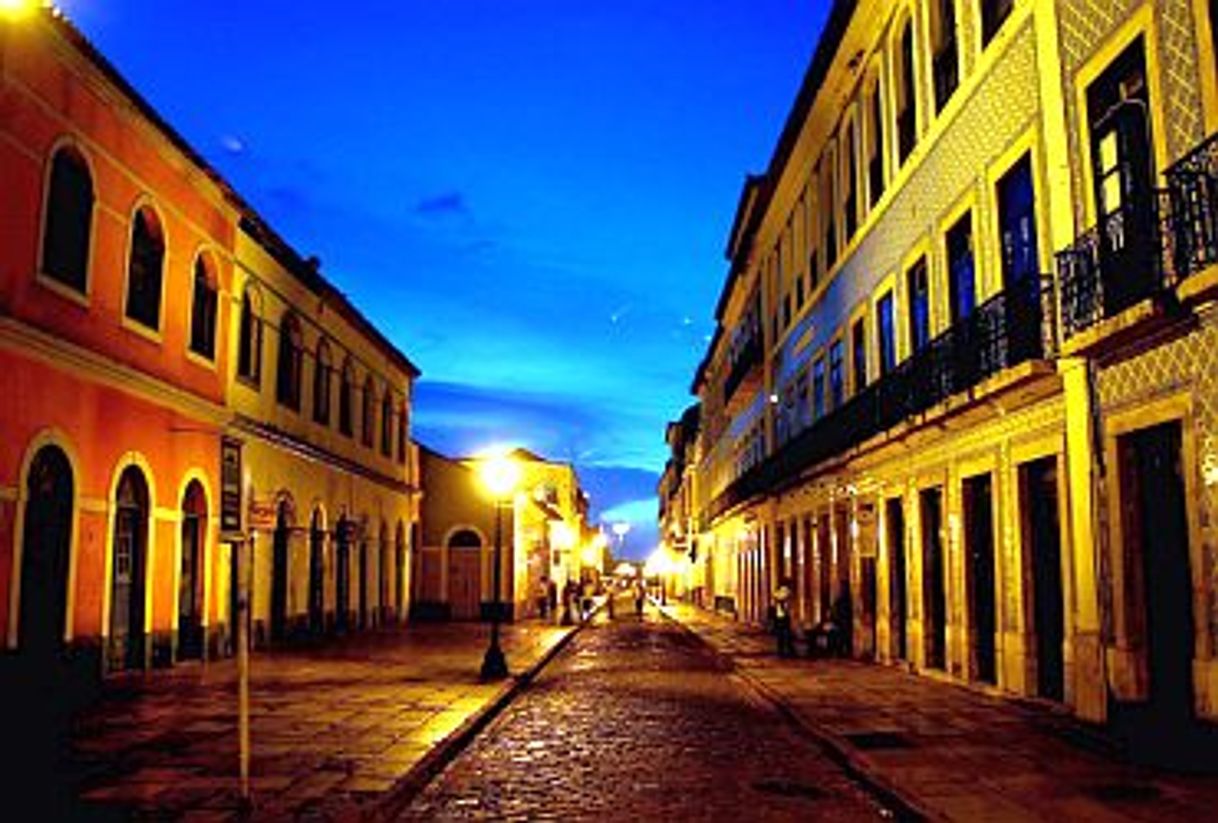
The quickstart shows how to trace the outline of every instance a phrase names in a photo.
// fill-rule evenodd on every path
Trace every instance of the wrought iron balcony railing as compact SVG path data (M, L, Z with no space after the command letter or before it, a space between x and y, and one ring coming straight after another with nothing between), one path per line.
M808 468L830 459L955 395L974 387L982 381L1020 363L1053 355L1055 346L1054 301L1051 278L1045 277L1015 285L979 306L967 319L955 324L893 370L846 401L841 407L822 417L771 456L742 475L713 500L702 518L706 523L748 499L778 488Z
M728 374L724 384L724 403L728 403L749 373L754 369L761 366L764 354L760 330L755 330L747 341L738 350L730 363Z
M1218 134L1214 134L1166 171L1171 208L1172 250L1171 260L1175 279L1182 279L1218 262Z

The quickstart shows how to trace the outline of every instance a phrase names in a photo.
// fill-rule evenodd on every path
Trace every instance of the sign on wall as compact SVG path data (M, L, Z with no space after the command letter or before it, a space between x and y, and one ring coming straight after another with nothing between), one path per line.
M221 539L229 541L243 539L242 509L242 441L229 437L221 437L220 503L220 521Z

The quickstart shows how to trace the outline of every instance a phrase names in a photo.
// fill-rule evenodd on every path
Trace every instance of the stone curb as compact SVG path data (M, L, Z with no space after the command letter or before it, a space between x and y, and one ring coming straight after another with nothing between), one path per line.
M394 818L417 796L424 787L458 755L530 684L546 665L558 655L584 627L587 623L577 622L535 662L524 671L510 678L485 706L471 714L459 727L433 746L414 766L364 812L372 819L381 820Z
M699 632L663 607L657 609L667 619L695 638L707 649L727 665L740 682L753 691L757 697L772 707L803 734L821 746L835 763L842 767L850 777L877 796L893 811L895 819L904 821L943 820L947 818L928 809L914 796L879 773L872 762L840 736L816 726L795 709L784 697L736 662L731 655L720 650Z

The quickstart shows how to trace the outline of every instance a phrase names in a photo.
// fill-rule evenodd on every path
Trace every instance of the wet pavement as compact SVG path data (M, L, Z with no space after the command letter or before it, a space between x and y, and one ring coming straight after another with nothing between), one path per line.
M487 819L876 820L889 815L878 799L844 773L819 745L804 737L767 704L756 699L697 638L650 608L640 621L622 599L614 621L600 615L480 737L399 813L403 820L464 820Z

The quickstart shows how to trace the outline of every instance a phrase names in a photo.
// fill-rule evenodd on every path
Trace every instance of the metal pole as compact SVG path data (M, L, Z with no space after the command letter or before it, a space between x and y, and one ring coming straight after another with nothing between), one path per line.
M249 691L250 601L252 577L252 569L246 567L243 556L247 554L252 562L252 534L248 552L243 541L234 543L234 561L238 563L238 581L239 585L237 627L238 709L240 793L242 806L248 809L251 805L250 786L250 718Z
M483 680L500 679L507 676L508 671L505 657L500 646L500 614L502 609L501 596L501 501L495 500L495 543L493 579L494 593L490 643L486 651L482 665L481 676Z

